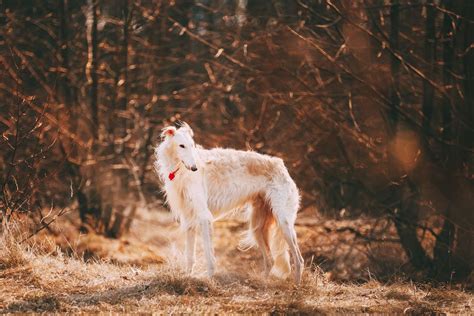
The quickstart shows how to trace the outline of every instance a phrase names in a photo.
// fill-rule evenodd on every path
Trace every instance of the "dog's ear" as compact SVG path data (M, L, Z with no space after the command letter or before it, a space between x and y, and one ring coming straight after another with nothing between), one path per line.
M194 137L194 133L190 126L189 125L189 124L183 121L180 121L179 124L180 128L182 128L186 129L189 133L191 137Z
M163 139L167 137L174 136L176 132L176 128L174 126L170 126L162 129L161 138Z

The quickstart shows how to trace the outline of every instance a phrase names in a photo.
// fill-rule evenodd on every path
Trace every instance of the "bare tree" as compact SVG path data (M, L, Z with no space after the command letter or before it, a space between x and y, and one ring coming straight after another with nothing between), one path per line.
M426 19L424 53L424 61L426 64L426 75L432 78L433 76L434 62L435 46L436 48L435 37L435 14L436 12L432 0L429 0L426 5ZM423 118L423 126L425 134L430 134L430 125L433 114L434 104L434 88L429 82L425 81L423 83L423 102L422 106Z
M98 31L97 27L98 19L98 0L88 0L87 5L87 16L86 20L87 30L88 58L86 69L88 79L90 100L89 98L91 118L91 128L92 134L97 139L99 135L98 129L99 125L98 91Z

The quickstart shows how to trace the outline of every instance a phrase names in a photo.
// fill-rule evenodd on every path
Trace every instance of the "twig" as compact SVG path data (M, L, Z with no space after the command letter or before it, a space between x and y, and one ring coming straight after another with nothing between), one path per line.
M393 238L379 239L367 236L363 234L357 230L352 227L343 227L335 229L331 228L327 226L324 226L324 229L328 232L337 232L335 233L349 232L355 235L356 238L362 239L369 242L384 242L399 243L400 241L399 239Z
M38 228L32 233L27 237L20 241L20 244L31 238L37 234L41 231L46 228L55 221L61 216L65 214L67 212L65 208L63 208L48 222L43 221L43 219L40 221L44 223L43 224L42 226Z
M172 22L177 26L181 28L181 32L187 34L190 38L195 40L217 51L216 58L220 56L222 56L233 63L239 66L252 72L256 72L258 73L259 71L253 68L252 68L233 57L226 53L225 53L223 49L216 46L208 41L197 35L192 32L187 28L174 19L168 16L168 20Z
M351 119L353 122L354 126L359 133L361 133L361 130L355 118L353 111L352 97L352 93L350 92L349 91L348 100L348 106Z
M379 103L385 108L389 108L391 101L380 91L361 77L358 76L352 72L345 66L342 64L337 62L335 58L328 53L315 42L305 37L294 29L289 26L286 27L290 32L310 45L316 49L322 55L334 65L345 73L366 86L383 102ZM436 133L430 130L425 136L429 136L438 143L450 146L454 146L463 150L463 151L473 153L474 149L449 141L447 141L436 135ZM411 114L404 111L399 107L394 108L400 116L404 118L406 122L418 129L422 130L422 125L409 115ZM401 57L397 52L396 54L397 58ZM429 80L427 81L431 83L433 81Z

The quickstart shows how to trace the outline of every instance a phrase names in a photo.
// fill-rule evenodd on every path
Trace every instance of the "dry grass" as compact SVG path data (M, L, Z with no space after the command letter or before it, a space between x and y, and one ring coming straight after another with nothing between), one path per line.
M262 313L307 313L315 314L338 313L369 313L404 312L412 314L427 313L473 313L474 295L457 289L439 288L407 282L394 282L387 284L374 280L358 284L345 283L329 280L330 275L317 268L305 270L304 283L298 288L290 282L261 278L260 261L255 250L243 253L236 250L238 240L235 236L242 226L236 221L223 222L216 225L216 252L218 256L219 271L213 279L206 279L201 259L193 276L185 275L178 264L182 245L179 231L164 213L154 214L144 213L128 237L110 245L112 252L122 252L121 260L105 258L107 241L89 236L76 236L76 242L68 241L70 245L95 244L89 249L96 249L102 255L85 260L80 256L67 254L56 248L58 237L53 243L43 236L34 240L28 245L20 245L11 237L3 237L0 243L0 313L19 312L166 312L221 313L225 312ZM155 257L166 259L165 264L154 260L141 262L138 255L131 252L135 248L139 253L146 252L145 259L154 251L162 256ZM59 224L55 229L61 231ZM63 228L68 229L64 222Z
M17 236L18 236L18 230L13 226L10 230L0 236L0 271L5 269L14 268L18 266L24 265L28 262L25 256L25 249L19 244Z

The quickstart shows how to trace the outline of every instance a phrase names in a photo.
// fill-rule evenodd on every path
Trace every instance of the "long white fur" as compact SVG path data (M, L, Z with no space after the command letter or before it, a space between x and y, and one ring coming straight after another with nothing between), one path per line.
M279 277L286 277L290 271L290 267L288 250L291 252L295 269L295 282L300 283L303 266L303 260L297 244L294 226L299 206L299 195L298 190L281 159L248 151L217 148L208 150L195 145L191 128L185 122L180 128L170 127L163 129L161 143L155 150L156 159L155 167L163 183L167 201L173 213L179 221L186 234L186 262L188 271L191 272L195 261L195 234L199 227L201 232L207 264L208 273L211 277L215 270L215 260L212 242L212 223L214 219L237 209L242 210L258 196L262 196L271 208L271 214L276 224L270 228L268 247L264 245L261 240L258 244L262 251L265 266L274 261L270 273ZM246 245L251 246L256 242L251 238L246 238ZM173 180L168 179L169 174L178 169ZM271 255L271 259L263 248L269 248ZM257 236L250 228L248 236Z

